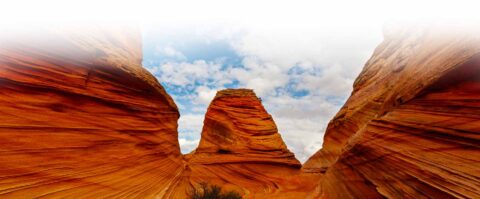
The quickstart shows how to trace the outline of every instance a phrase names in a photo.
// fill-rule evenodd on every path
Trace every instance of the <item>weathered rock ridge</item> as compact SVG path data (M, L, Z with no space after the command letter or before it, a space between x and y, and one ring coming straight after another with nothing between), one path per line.
M326 132L323 148L308 160L303 167L303 171L322 175L313 198L462 198L480 198L480 71L480 38L477 30L465 30L472 27L459 26L446 30L440 26L431 25L426 27L405 27L386 32L385 39L376 49L374 53L355 82L352 94L341 110L329 124Z

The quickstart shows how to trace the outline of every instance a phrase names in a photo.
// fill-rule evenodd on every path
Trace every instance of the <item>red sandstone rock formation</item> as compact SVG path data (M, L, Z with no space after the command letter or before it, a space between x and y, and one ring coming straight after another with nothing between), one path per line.
M164 195L165 189L183 168L177 138L177 121L179 114L176 105L154 77L141 66L142 59L140 33L129 28L105 29L89 29L65 34L65 30L35 30L30 33L2 31L0 39L0 198L31 198L35 197L56 198L152 198Z
M1 30L0 40L0 198L185 198L188 191L202 182L221 185L226 189L239 191L245 198L450 198L480 198L480 157L479 153L480 109L480 32L445 31L435 26L424 28L401 28L386 32L385 40L376 50L355 83L353 94L328 126L323 148L304 165L300 174L298 162L284 144L271 117L251 90L227 90L219 92L207 111L200 145L195 152L184 157L179 152L176 127L179 115L175 103L153 76L141 67L141 45L139 32L126 28L85 28L80 32L63 29L34 30L35 35L25 35Z
M385 40L379 45L355 82L353 93L341 110L329 124L326 133L323 148L308 160L303 167L304 172L321 173L321 179L313 197L334 198L480 198L480 141L480 42L479 31L472 30L466 31L464 26L454 27L447 31L438 26L433 25L426 27L400 28L385 34Z
M203 130L199 146L192 154L187 155L188 163L187 169L192 170L189 179L194 185L204 181L223 185L238 191L248 198L264 198L268 197L285 198L300 198L305 197L305 193L285 194L300 186L298 176L301 164L287 148L282 139L271 116L266 112L259 99L251 89L227 89L218 92L209 107L205 117Z
M246 89L227 89L218 92L209 107L205 117L203 130L199 146L195 151L190 162L209 164L218 163L240 163L244 162L253 163L253 162L283 164L299 167L302 165L287 148L282 139L271 116L266 112L259 99L252 90Z

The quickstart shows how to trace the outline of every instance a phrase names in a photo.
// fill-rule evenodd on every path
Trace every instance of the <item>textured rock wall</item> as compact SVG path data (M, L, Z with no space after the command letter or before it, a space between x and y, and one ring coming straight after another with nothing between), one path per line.
M301 180L299 176L301 164L287 148L282 139L271 116L267 113L260 100L251 89L227 89L218 92L208 108L205 118L200 144L196 150L187 156L188 164L187 168L192 170L189 181L194 185L204 181L222 185L238 191L248 198L258 198L273 197L280 198L305 197L305 193L288 195L284 192L292 192L300 185Z
M454 198L480 198L480 156L479 151L480 111L480 38L477 30L467 30L465 26L451 27L447 30L439 26L431 25L426 27L403 27L386 31L385 40L379 45L355 82L352 94L344 106L329 124L325 137L323 148L308 160L303 167L303 172L321 174L321 179L313 197L332 198Z
M179 114L176 105L152 75L141 67L142 54L141 49L140 32L131 27L107 29L89 27L78 31L57 29L34 29L26 34L24 30L4 30L0 37L0 198L29 198L38 197L61 198L139 198L161 196L165 190L182 168L177 135L177 121Z
M195 151L190 162L209 164L218 163L251 162L270 163L283 164L300 167L299 161L295 159L294 154L289 151L283 141L271 116L266 111L262 105L260 100L251 89L227 89L218 92L209 107L205 117L203 130L199 146Z

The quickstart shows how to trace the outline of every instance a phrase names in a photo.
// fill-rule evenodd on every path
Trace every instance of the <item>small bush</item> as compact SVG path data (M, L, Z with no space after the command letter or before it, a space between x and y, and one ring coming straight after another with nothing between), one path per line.
M209 185L206 183L200 183L200 187L197 189L193 189L193 190L189 195L190 199L242 199L241 195L237 192L233 191L226 191L222 192L222 188L216 185Z

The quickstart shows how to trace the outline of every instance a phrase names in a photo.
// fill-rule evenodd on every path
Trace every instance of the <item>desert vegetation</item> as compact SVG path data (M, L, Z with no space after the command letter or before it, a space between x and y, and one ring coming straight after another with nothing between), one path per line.
M242 198L240 194L240 193L231 190L229 191L222 191L221 187L217 185L210 185L206 183L200 183L198 188L194 188L189 194L189 198L192 199L240 199Z

